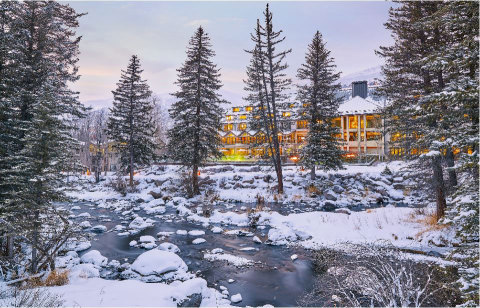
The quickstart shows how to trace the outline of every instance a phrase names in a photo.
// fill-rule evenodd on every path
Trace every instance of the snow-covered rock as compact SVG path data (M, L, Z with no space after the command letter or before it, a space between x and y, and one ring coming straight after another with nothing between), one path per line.
M91 228L91 231L99 233L107 231L107 227L103 225L96 225Z
M290 255L292 256L290 257L292 261L296 260L298 257L298 255L296 254L292 254L294 255Z
M86 229L91 227L91 225L89 221L84 221L79 224L79 225L82 229Z
M83 263L89 263L98 266L104 266L108 263L108 259L106 257L102 256L100 252L97 250L91 250L83 255L79 260Z
M191 244L196 244L194 245L200 244L206 242L206 240L202 238L197 238L191 242L193 243Z
M258 236L255 236L251 239L256 243L260 243L261 245L262 242Z
M137 217L129 224L129 228L138 231L140 231L147 228L152 226L152 224L147 222L141 217Z
M169 272L180 271L185 272L189 269L185 263L179 256L172 252L155 249L143 253L135 260L131 266L131 269L136 272L143 276L154 275L159 275L164 274Z
M243 266L252 265L253 261L242 257L236 256L230 254L220 253L205 253L204 255L204 259L211 261L225 261L228 263L238 267Z
M83 279L90 278L99 277L100 275L99 270L94 265L89 263L84 263L86 264L79 264L72 267L69 271L69 280L72 281L79 279Z
M239 293L232 295L231 298L232 303L237 303L242 301L242 297L240 293Z
M185 230L177 230L176 233L178 235L186 235L189 233Z
M158 245L157 249L163 250L165 251L169 251L175 253L181 252L180 251L180 249L175 245L171 243L165 242Z
M188 232L188 235L193 236L200 236L205 234L205 231L201 230L192 230Z
M220 227L216 227L218 226L214 227L211 229L212 233L219 234L217 233L222 233L223 231L224 230Z
M142 243L144 243L155 242L156 240L153 236L147 235L143 236L140 236L139 242Z

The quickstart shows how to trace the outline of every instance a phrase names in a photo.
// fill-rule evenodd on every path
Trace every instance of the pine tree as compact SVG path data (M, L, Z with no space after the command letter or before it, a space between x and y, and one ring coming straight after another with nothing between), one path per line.
M258 19L254 33L251 34L251 38L255 45L253 49L247 52L252 56L249 67L247 67L247 77L245 89L251 93L245 98L253 107L254 112L252 118L251 126L266 134L265 138L261 136L256 138L256 146L266 146L265 154L270 158L275 169L278 184L277 189L279 194L283 194L283 176L281 154L279 135L282 131L280 124L281 113L287 104L288 96L287 92L291 83L290 79L286 78L284 71L289 67L284 61L286 56L292 50L277 51L278 45L284 41L286 37L281 37L282 31L274 31L273 26L273 17L268 4L264 13L265 23L262 27Z
M178 79L176 83L180 89L173 94L177 99L169 111L175 126L168 131L169 143L168 147L171 158L182 163L186 167L191 168L192 178L193 194L199 194L198 175L198 170L208 159L221 157L221 153L218 149L220 145L220 139L218 132L223 111L220 104L225 102L217 91L222 87L219 70L211 59L215 54L212 48L209 36L200 26L190 40L187 50L187 59L178 72Z
M300 111L301 117L310 122L309 132L306 139L307 143L301 150L301 161L304 166L311 169L311 179L315 180L315 166L326 171L342 168L342 161L341 157L343 153L336 137L340 132L339 128L334 126L333 119L336 117L340 101L336 96L336 92L340 89L340 84L335 82L338 80L340 73L335 73L335 68L334 59L330 56L330 52L326 48L321 35L318 30L308 47L308 51L305 57L305 62L298 70L297 78L305 83L298 85L297 99L303 107Z
M444 88L444 76L441 70L425 65L425 60L432 56L441 43L438 38L443 32L439 34L440 29L424 22L438 11L439 3L435 2L422 2L403 2L399 7L390 9L390 17L386 25L387 29L391 30L395 41L394 45L389 47L381 47L378 53L387 60L383 68L385 79L380 90L391 101L386 113L390 115L389 122L393 145L402 148L405 158L414 161L412 170L418 178L424 177L425 184L432 185L437 207L437 219L441 218L445 213L447 189L444 180L444 154L452 150L451 144L444 139L448 135L449 125L444 120L444 115L445 110L442 105L435 97Z
M129 172L130 180L130 186L134 185L133 179L134 171L137 167L148 165L154 159L156 146L153 141L154 134L156 129L152 118L153 106L150 100L151 92L146 81L141 79L142 70L137 56L133 55L130 60L129 64L126 71L122 71L121 78L117 84L117 89L112 92L114 96L113 106L110 110L110 117L108 123L108 135L115 143L116 150L119 151L121 166Z
M11 63L16 69L12 85L14 90L9 99L13 112L9 114L17 125L18 132L12 140L11 147L16 150L16 155L9 163L11 168L20 171L16 177L15 190L5 202L6 206L15 209L7 224L15 236L31 247L31 271L35 272L49 265L54 267L54 256L73 231L71 224L64 213L54 205L54 201L65 200L62 191L58 189L63 183L63 170L67 163L66 156L76 144L71 135L72 122L75 118L83 116L85 109L78 101L78 93L71 91L67 85L78 80L77 67L80 37L76 37L75 30L78 25L78 18L83 14L78 14L67 5L62 5L55 2L21 2L14 10L10 10L14 17L14 22L10 28L15 34L16 45L11 47Z

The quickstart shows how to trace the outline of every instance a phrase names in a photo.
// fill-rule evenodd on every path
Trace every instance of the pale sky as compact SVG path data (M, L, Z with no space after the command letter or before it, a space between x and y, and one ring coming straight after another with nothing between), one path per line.
M120 70L125 69L132 54L138 54L144 70L144 74L153 92L162 96L175 91L176 70L184 62L186 47L197 26L202 25L210 36L216 54L214 61L221 69L224 97L236 105L241 104L241 98L245 96L243 81L250 56L243 49L251 49L250 33L254 28L257 18L262 18L266 2L68 2L78 12L88 12L80 20L80 26L77 33L83 37L80 44L80 80L74 85L74 89L80 91L80 100L85 104L99 107L110 106L116 83L120 77ZM382 60L373 51L382 45L390 45L392 41L389 31L382 26L388 19L388 10L392 3L386 2L326 2L270 2L275 31L282 29L286 39L280 48L294 50L287 57L288 69L287 73L294 81L296 71L303 61L307 47L317 29L321 32L339 70L345 75L382 64Z

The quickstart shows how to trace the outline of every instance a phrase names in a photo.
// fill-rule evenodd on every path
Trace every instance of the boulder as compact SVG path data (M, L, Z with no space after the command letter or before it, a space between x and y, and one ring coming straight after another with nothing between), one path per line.
M143 276L156 275L161 275L170 272L180 271L185 272L189 269L185 263L179 256L172 252L156 249L142 253L131 265L131 269L137 273Z

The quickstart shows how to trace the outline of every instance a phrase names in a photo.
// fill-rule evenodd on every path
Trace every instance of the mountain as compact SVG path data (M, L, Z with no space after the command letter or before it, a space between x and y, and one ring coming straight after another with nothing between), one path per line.
M373 67L364 70L342 76L339 80L341 84L345 86L349 86L353 81L361 81L365 80L369 83L373 82L375 78L381 79L383 76L381 70L381 65Z

